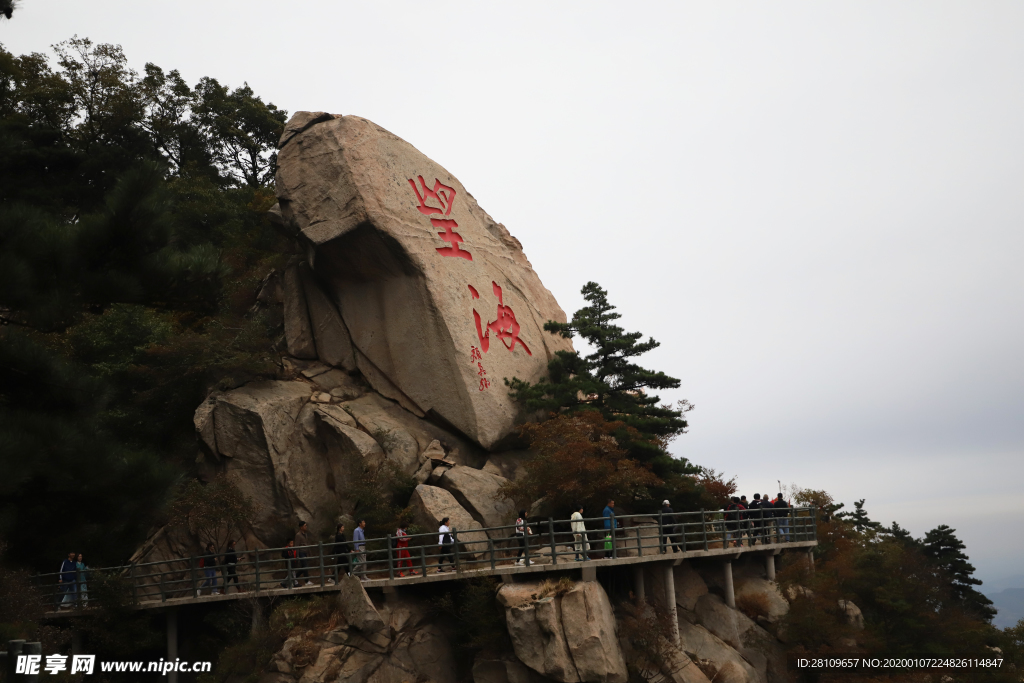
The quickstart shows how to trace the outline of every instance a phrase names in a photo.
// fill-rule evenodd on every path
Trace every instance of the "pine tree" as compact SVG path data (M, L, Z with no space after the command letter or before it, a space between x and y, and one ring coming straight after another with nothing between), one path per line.
M974 588L983 582L973 576L975 569L964 551L966 546L955 534L955 530L946 525L941 525L927 533L922 541L923 552L932 564L943 573L948 581L953 598L965 608L989 621L995 616L996 611L991 606L993 602Z
M637 364L634 359L658 347L659 343L652 338L642 341L642 333L626 331L614 321L622 317L608 301L607 292L594 282L589 282L581 289L588 306L578 309L569 323L547 322L544 330L570 338L578 337L595 351L585 357L576 352L559 351L549 364L548 378L534 384L515 378L506 381L514 398L523 402L528 409L559 413L596 410L609 422L620 421L637 432L640 438L631 437L624 432L615 436L632 457L642 462L651 463L659 477L671 473L694 473L699 471L684 459L674 459L667 453L667 445L671 439L685 432L688 423L683 414L694 407L684 400L676 407L662 405L658 396L648 392L679 387L680 381L660 371L649 370Z
M835 515L836 518L851 523L857 532L862 533L868 530L878 530L882 528L881 523L871 520L868 516L864 506L867 499L862 499L854 503L854 512L840 512Z

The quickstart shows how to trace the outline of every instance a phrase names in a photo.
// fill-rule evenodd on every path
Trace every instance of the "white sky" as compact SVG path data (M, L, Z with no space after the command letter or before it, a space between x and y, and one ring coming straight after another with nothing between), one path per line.
M601 283L624 315L623 324L663 342L646 363L682 379L683 389L663 398L695 401L691 432L675 443L677 454L737 476L743 493L775 492L776 481L827 490L849 506L863 496L873 518L909 527L917 536L944 522L956 528L984 580L1019 573L1024 554L1016 535L1024 516L1024 362L1024 269L1019 267L1024 245L1024 4L1017 2L646 3L576 2L226 2L173 5L120 1L23 0L13 21L0 24L0 40L14 53L41 51L73 34L122 45L136 70L149 60L195 81L208 74L233 87L247 81L261 96L288 110L320 110L365 116L404 138L453 172L491 214L521 240L535 268L569 314L581 304L579 289L589 279Z

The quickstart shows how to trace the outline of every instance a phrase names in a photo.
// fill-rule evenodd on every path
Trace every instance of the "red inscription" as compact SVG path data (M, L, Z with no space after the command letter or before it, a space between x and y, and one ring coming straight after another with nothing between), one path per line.
M437 219L431 218L431 226L444 228L446 232L438 233L442 240L451 244L450 247L439 248L435 249L438 253L444 256L464 258L471 261L473 260L471 253L459 247L459 243L464 241L460 234L451 229L459 226L454 220L446 219Z
M479 391L482 391L490 387L490 381L485 378L480 378Z
M482 356L479 349L475 346L471 346L471 362L476 362L482 360Z
M480 296L478 292L472 285L468 285L468 287L471 293L472 298L474 299L478 299L481 297Z
M438 214L450 215L456 192L454 188L444 185L436 177L433 189L428 189L422 176L418 176L419 183L423 191L421 195L413 179L408 180L414 191L419 202L418 210L425 215ZM439 208L426 203L431 199L437 202L440 206Z
M529 356L533 354L518 335L521 328L516 319L512 308L503 304L502 288L492 281L492 288L494 295L498 298L497 319L487 324L485 334L481 325L481 317L474 308L473 313L481 350L486 353L489 349L490 333L494 332L497 339L501 340L509 351L513 351L518 342Z

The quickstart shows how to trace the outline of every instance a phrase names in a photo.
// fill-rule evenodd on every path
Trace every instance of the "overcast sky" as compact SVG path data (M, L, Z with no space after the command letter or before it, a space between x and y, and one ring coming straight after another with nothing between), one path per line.
M1017 2L682 3L540 2L206 2L183 5L133 1L22 0L13 21L0 24L0 39L12 53L40 51L75 34L122 45L137 71L148 61L180 71L192 84L206 74L234 87L247 81L262 97L292 112L304 109L365 116L407 140L456 175L483 207L520 239L537 272L569 314L581 304L579 288L590 279L608 289L627 326L662 342L646 363L682 379L682 389L663 398L692 400L691 431L673 444L675 453L738 477L742 493L775 492L776 483L826 489L843 502L866 497L869 514L887 524L895 519L918 535L944 522L956 528L984 580L1020 573L1024 554L1016 535L1024 515L1024 319L1024 190L1024 4Z

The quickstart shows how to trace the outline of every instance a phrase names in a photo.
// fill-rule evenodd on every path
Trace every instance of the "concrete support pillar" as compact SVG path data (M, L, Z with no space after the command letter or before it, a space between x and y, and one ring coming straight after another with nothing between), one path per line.
M398 600L398 588L395 586L383 586L382 589L385 599L386 603L391 604L397 604Z
M671 618L671 624L673 639L676 646L681 644L679 629L674 580L674 563L666 563L664 566L664 574L666 606Z
M637 564L632 567L634 590L635 598L639 601L643 601L646 599L644 582L643 569L642 565Z
M252 636L261 631L264 625L264 618L262 604L258 598L253 598L250 600L251 616L251 621L250 632Z
M727 560L723 564L724 579L725 599L726 604L732 608L736 608L732 568L732 564L731 560Z
M808 572L810 576L813 576L815 572L815 565L814 560L813 547L808 547L807 552Z
M506 573L501 575L502 581L505 584L514 584L515 582L514 575L510 573Z
M596 572L596 566L585 566L581 568L581 581L597 581Z
M80 630L73 628L72 632L72 636L71 645L72 655L83 654L81 634Z
M775 556L772 552L765 555L766 574L769 581L775 581L776 575Z
M166 661L171 662L176 662L178 655L178 629L177 608L169 608L166 613L167 641L167 656ZM168 683L177 683L178 679L177 671L171 670L168 674Z

